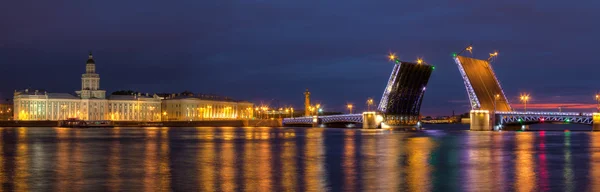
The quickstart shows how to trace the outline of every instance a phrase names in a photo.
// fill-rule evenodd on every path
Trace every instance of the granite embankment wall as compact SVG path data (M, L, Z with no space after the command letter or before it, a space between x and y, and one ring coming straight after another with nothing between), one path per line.
M112 125L119 127L281 127L282 125L281 120L212 120L210 121L178 121L156 122L145 122L123 121L114 121ZM0 121L0 127L54 127L58 126L58 121Z
M58 121L0 121L0 127L54 127L58 126Z

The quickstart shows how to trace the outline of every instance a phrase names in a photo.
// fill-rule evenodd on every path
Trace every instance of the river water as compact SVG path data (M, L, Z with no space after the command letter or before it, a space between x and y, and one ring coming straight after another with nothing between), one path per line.
M82 129L52 128L0 128L0 179L2 191L204 191L458 191L600 191L600 132L566 131L561 130L572 125L561 125L560 131L522 132L467 132L468 125L430 125L431 130L420 132L405 132L385 130L362 130L306 128L144 128Z

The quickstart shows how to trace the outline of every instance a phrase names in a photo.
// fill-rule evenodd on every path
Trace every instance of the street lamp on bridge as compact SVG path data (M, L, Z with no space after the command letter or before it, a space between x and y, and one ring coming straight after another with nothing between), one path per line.
M371 111L370 108L372 104L373 106L374 100L372 98L368 98L367 100L367 104L368 110L366 111Z
M353 105L351 104L347 104L347 108L349 109L350 114L352 114Z
M600 95L598 94L596 94L596 111L600 112Z
M526 113L526 109L528 108L526 108L528 100L530 99L529 94L521 94L520 99L524 104L524 110Z

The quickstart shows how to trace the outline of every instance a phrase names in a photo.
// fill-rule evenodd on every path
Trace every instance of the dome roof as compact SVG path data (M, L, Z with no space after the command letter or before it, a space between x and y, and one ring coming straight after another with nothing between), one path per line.
M89 64L95 64L95 62L93 58L92 54L90 51L89 57L86 63Z

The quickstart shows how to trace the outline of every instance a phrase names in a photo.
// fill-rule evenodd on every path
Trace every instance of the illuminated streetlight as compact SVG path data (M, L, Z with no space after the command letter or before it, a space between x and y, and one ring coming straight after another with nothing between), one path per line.
M353 105L352 104L348 104L347 107L349 110L350 114L352 114Z
M492 124L493 126L497 125L495 124L496 122L494 121L496 121L495 117L495 113L497 109L496 110L497 102L498 98L499 100L500 95L498 94L497 93L494 97L494 110L492 114Z
M422 64L423 62L424 61L420 58L417 59L417 64Z
M490 61L494 58L498 56L498 52L497 51L493 51L495 52L489 54L490 56L488 59L488 61Z
M526 113L526 106L529 99L530 99L529 94L521 94L520 99L524 104L524 110Z
M398 57L394 54L396 53L389 53L388 55L389 61L395 61L397 58Z
M293 108L290 108L291 116L291 118L293 118L294 110Z
M371 105L373 105L374 101L372 98L368 98L367 101L368 111L372 111L370 109Z
M281 114L283 109L281 108L279 108L279 117L281 120Z
M596 94L596 102L597 102L596 106L597 104L596 109L599 113L600 111L600 95L598 94Z
M321 108L320 110L321 105L320 104L316 104L315 107L315 109L314 109L317 116L319 115L319 112L321 112Z

